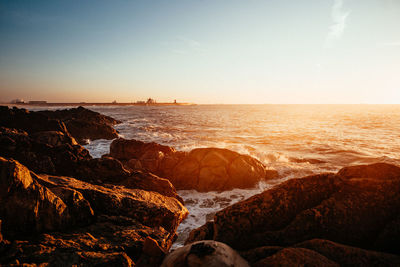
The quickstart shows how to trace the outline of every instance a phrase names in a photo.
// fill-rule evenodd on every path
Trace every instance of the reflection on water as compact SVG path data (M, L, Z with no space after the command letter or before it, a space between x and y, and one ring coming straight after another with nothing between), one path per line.
M342 166L380 161L399 163L400 143L400 105L201 105L197 106L167 106L91 107L91 109L114 117L124 122L116 127L125 138L132 138L148 142L152 141L172 146L180 150L190 150L197 147L221 147L252 155L260 160L270 167L278 170L284 175L304 175L316 172L336 170ZM104 146L97 152L96 157L103 152Z
M379 162L386 162L400 165L400 105L202 105L200 106L160 106L88 107L91 109L121 120L122 124L115 126L122 136L148 142L152 141L187 151L199 147L215 147L226 148L258 158L269 168L278 170L283 179L274 183L294 177L298 177L326 171L336 171L341 167L356 164ZM178 232L180 237L173 247L180 246L190 231L210 220L216 211L272 186L271 182L249 190L237 189L220 193L213 192L201 193L194 191L180 191L179 194L185 199L190 215L179 227ZM98 157L108 152L111 141L105 140L96 140L86 146L92 155Z

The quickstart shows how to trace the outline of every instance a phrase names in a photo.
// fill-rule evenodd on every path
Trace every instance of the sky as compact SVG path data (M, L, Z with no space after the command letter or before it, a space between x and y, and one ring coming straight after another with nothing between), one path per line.
M400 0L304 0L300 1L284 0L154 0L132 1L39 1L1 0L0 5L0 102L9 101L16 98L27 100L45 100L49 102L132 102L153 97L159 102L189 102L203 104L350 104L400 104Z

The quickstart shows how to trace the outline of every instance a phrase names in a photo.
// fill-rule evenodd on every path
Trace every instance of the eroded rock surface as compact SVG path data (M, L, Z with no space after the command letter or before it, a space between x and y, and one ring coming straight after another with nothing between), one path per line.
M169 179L174 186L179 189L195 189L199 191L216 191L229 190L235 188L247 188L254 187L259 181L270 179L278 178L278 173L273 170L269 170L259 161L247 155L243 155L226 149L214 148L201 148L195 149L189 152L179 152L170 147L157 144L119 138L113 141L110 147L110 156L117 159L121 160L127 168L134 169L141 169L149 171L161 177Z
M271 189L228 207L216 213L213 221L193 231L190 235L187 243L205 239L211 239L225 243L236 249L242 251L266 246L275 246L287 248L299 243L318 238L357 248L395 254L399 255L400 225L399 215L400 209L400 171L396 166L380 165L367 165L355 167L345 168L337 174L324 174L289 180ZM274 254L280 261L289 264L303 264L301 260L296 262L284 261L283 257L290 259L311 257L316 260L314 265L328 264L325 258L332 259L326 255L318 258L313 256L319 245L314 242L313 253L305 250L290 249ZM276 264L275 258L270 258L265 264ZM340 262L338 258L333 258L334 263Z
M25 109L9 108L6 106L0 106L0 126L18 129L25 131L30 134L41 132L55 131L64 133L64 134L73 136L79 143L84 144L88 141L86 140L107 139L111 140L118 137L118 133L112 126L121 122L112 118L90 110L80 107L76 108L52 111L41 111L33 112Z
M121 266L131 266L141 258L144 243L147 237L151 237L163 251L167 251L176 237L176 230L179 224L187 215L188 211L175 197L163 195L154 191L147 191L140 189L133 189L115 185L95 185L69 177L35 174L15 160L0 158L0 215L2 226L1 231L7 242L1 242L0 251L0 264L24 263L33 264L48 263L54 265L67 265L80 264L93 265L97 263L117 264Z
M81 107L68 109L52 111L41 111L37 112L50 118L59 120L63 122L68 130L73 137L77 139L79 143L84 144L88 141L86 140L106 139L110 140L118 137L118 132L112 127L117 124L121 122L108 116L87 109L80 106Z

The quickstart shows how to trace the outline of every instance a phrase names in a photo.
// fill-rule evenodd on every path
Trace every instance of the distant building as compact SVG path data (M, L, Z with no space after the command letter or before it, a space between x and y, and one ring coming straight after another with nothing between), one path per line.
M11 101L11 104L23 104L26 102L22 99L15 99Z
M149 104L155 104L156 102L154 99L150 98L148 98L146 103Z
M47 104L47 101L30 101L27 103L35 105L36 104Z
M112 103L112 104L116 104L117 102L115 99Z

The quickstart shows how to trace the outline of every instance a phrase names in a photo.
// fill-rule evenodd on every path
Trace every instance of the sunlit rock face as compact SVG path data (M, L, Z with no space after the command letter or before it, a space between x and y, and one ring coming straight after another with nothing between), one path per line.
M265 246L277 246L284 247L293 246L298 243L317 238L331 241L355 247L389 253L399 254L400 226L399 214L400 210L400 173L398 167L378 164L344 168L337 174L324 174L289 180L271 189L228 207L216 213L213 221L195 230L191 233L187 243L205 239L211 239L225 243L236 249L243 251Z
M146 143L134 140L126 140L121 138L113 141L110 147L110 156L121 160L127 168L134 169L142 169L150 171L162 177L168 178L177 189L195 189L199 191L216 191L229 190L235 188L248 188L253 187L262 180L278 178L278 172L271 170L267 170L265 166L257 160L249 156L225 149L215 148L201 148L195 149L189 152L177 152L173 148L153 143Z
M0 158L0 205L1 231L6 241L0 240L2 244L0 248L0 264L8 264L17 260L21 263L43 263L68 265L79 264L93 265L100 262L130 266L141 258L145 240L150 236L162 253L156 252L160 260L176 238L176 230L181 221L187 216L188 212L181 202L167 190L165 195L161 193L139 189L128 188L120 185L96 185L70 177L36 174L15 160ZM155 177L151 184L158 182ZM65 259L64 264L61 259Z

